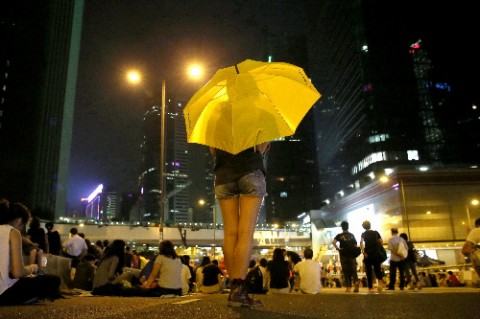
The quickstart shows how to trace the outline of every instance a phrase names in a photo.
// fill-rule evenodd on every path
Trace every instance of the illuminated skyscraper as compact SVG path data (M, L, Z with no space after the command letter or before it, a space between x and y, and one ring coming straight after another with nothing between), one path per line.
M312 78L323 95L315 110L317 156L322 197L344 196L370 182L374 177L389 173L390 168L396 166L418 167L425 164L437 166L462 163L468 164L471 159L462 157L462 138L457 124L461 116L460 100L455 95L451 77L442 58L445 47L442 37L447 37L449 30L436 30L425 21L432 7L413 1L398 3L368 0L350 1L309 1L310 20L309 57Z
M165 217L165 223L187 222L189 217L188 188L191 183L188 170L189 162L187 146L185 125L182 111L185 103L179 101L175 99L168 99L167 104L166 131L166 157L165 168L166 188L168 200L168 212ZM144 116L143 127L143 140L141 148L143 161L142 171L139 180L143 201L143 212L142 220L159 222L159 188L160 177L159 173L160 153L160 116L161 111L160 107L154 105L147 110Z

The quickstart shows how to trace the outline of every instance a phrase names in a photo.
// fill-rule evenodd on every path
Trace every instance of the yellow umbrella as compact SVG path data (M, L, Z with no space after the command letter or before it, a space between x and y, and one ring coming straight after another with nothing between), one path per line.
M271 141L281 137L293 135L296 129L305 115L315 102L319 99L320 95L306 75L302 68L291 64L279 62L265 62L250 60L246 60L238 64L218 70L207 84L194 94L184 109L184 113L188 142L201 144L213 147L235 154L261 143Z

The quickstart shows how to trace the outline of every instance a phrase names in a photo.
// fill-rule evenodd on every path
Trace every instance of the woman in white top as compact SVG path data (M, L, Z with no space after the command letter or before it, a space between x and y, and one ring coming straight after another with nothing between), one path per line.
M39 269L37 264L24 265L23 261L22 246L22 237L20 231L28 221L30 217L30 212L23 204L17 203L11 203L3 198L0 202L0 257L0 294L0 305L25 304L31 303L45 299L53 300L61 297L59 290L61 281L58 276L50 275L36 275Z
M146 282L141 286L145 288L152 288L158 290L156 293L163 295L171 294L176 295L182 295L182 262L177 254L171 241L165 240L160 243L159 250L159 255L156 257L152 272Z

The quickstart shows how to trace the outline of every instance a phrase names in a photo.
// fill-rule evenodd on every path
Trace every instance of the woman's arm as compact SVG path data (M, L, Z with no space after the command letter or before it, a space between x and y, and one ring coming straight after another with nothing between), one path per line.
M22 237L20 233L16 230L12 229L10 233L10 273L12 277L16 279L24 277L38 271L38 265L34 264L24 266L23 262L22 245Z

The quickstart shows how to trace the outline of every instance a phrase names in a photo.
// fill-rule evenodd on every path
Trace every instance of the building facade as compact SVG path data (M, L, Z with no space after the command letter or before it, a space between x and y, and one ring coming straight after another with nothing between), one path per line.
M394 167L390 175L378 178L354 193L334 200L320 210L311 212L311 216L314 230L312 243L316 250L322 252L325 256L335 254L331 243L333 239L341 230L338 226L344 220L349 222L351 231L359 243L361 235L364 231L361 224L365 220L370 220L373 229L379 231L385 243L391 237L390 228L398 228L400 233L406 233L419 251L431 258L443 261L448 265L457 265L465 263L465 258L460 252L468 232L473 228L475 219L480 218L480 171L478 167L451 167L439 169L432 168L420 170L407 167Z
M10 199L23 202L37 211L38 215L50 218L55 214L62 215L66 214L66 194L77 72L83 9L83 0L37 2L31 1L5 2L1 5L0 16L0 40L2 44L0 51L0 70L2 74L0 96L0 169L3 173L0 182L0 194Z

